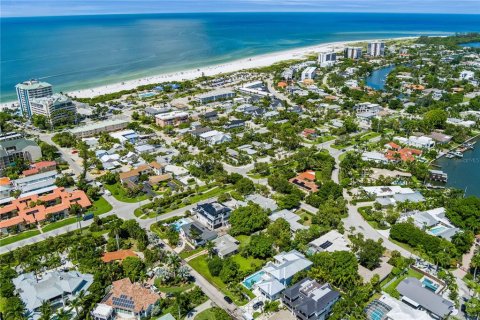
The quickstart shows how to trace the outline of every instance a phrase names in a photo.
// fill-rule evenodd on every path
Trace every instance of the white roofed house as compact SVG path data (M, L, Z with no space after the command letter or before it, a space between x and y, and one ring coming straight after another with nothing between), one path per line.
M244 280L244 285L249 285L256 290L267 299L274 300L278 299L285 288L291 283L293 276L299 272L310 269L313 263L310 260L306 259L304 255L296 250L292 250L288 252L283 252L273 257L274 260L267 263L262 269L262 270L249 277ZM253 275L258 275L261 277L255 282L246 284Z
M25 273L12 280L16 290L24 304L26 309L33 314L32 318L37 319L41 316L40 307L44 301L48 301L54 309L65 307L69 301L73 300L82 291L86 291L93 282L93 275L87 274L83 274L77 271L71 271L67 272L59 271L52 271L40 278L32 273Z
M298 223L301 218L300 216L286 209L285 209L272 213L269 217L270 221L275 221L281 218L282 218L288 222L290 226L290 231L295 232L302 229L308 229L308 227L303 225L304 224Z
M206 141L210 144L213 145L220 144L226 142L230 142L232 139L230 135L216 130L213 130L200 134L200 138Z

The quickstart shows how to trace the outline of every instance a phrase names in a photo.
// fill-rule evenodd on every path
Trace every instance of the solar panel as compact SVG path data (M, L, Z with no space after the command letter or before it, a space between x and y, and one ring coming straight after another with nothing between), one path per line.
M331 246L333 244L329 241L327 241L325 242L319 246L323 249L325 249Z

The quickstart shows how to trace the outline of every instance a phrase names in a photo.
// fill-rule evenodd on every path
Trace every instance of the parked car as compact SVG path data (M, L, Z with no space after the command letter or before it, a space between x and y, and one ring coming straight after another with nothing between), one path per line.
M253 307L254 310L256 310L264 305L265 304L261 301L257 301L259 302L254 303L252 307Z
M230 304L233 303L232 299L230 297L226 296L224 296L224 300L228 303Z

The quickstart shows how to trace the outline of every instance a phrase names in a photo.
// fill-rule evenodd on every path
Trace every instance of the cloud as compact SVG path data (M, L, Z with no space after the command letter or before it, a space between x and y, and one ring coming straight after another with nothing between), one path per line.
M202 12L228 12L301 11L346 12L374 12L425 13L480 13L480 6L478 0L406 0L402 1L394 0L257 0L208 0L202 1L192 0L66 0L1 0L1 16L37 16L91 14L121 13Z

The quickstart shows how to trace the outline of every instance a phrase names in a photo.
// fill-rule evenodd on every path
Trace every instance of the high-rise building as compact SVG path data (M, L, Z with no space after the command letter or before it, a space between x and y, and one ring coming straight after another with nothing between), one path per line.
M346 47L344 50L344 57L346 58L353 59L357 59L361 58L362 54L362 48L360 47Z
M321 68L322 67L326 67L335 64L336 60L336 53L334 52L325 52L323 53L319 53L318 58L318 62Z
M383 56L385 52L385 43L383 42L374 41L376 42L372 42L368 43L367 54L374 57L379 56Z
M46 97L31 99L30 104L31 115L42 115L46 117L49 121L52 126L58 123L65 122L72 123L76 121L76 108L72 101L66 96L61 94L53 94L53 95Z
M51 96L53 94L52 85L45 82L41 82L37 80L30 80L16 85L16 90L19 103L20 107L20 111L22 115L30 118L32 114L30 104L31 99L47 97Z

